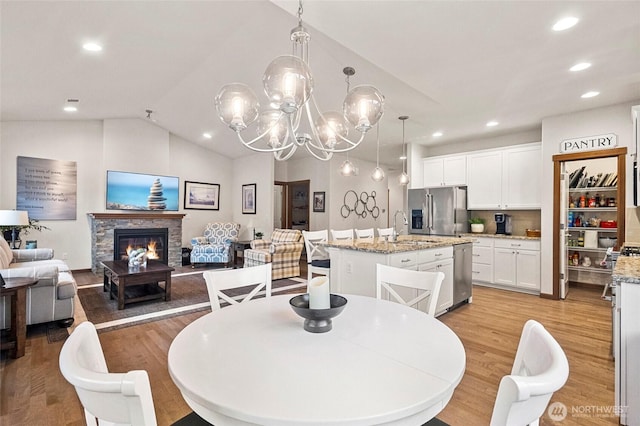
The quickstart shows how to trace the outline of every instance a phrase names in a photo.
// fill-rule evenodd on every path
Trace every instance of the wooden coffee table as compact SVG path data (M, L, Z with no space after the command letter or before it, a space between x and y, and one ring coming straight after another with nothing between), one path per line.
M9 349L13 358L23 357L25 353L26 335L27 328L26 323L26 291L29 286L35 285L38 281L37 279L16 277L14 278L4 278L5 286L0 287L0 296L9 296L11 299L11 327L9 339L1 338L0 350Z
M102 262L104 269L104 291L109 291L111 300L114 298L114 293L117 293L118 303L118 310L124 309L126 304L136 302L158 299L171 300L171 273L175 269L157 260L147 260L147 267L142 267L130 268L127 261L106 261ZM164 282L164 286L160 286L160 282Z

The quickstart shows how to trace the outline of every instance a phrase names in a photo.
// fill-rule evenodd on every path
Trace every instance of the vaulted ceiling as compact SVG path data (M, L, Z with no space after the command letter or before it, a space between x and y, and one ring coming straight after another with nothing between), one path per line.
M640 1L350 1L306 0L302 19L311 34L310 64L314 74L316 99L323 110L339 110L347 88L342 69L347 65L356 68L351 85L375 84L386 97L386 111L380 125L381 163L397 164L403 132L398 115L411 116L406 123L406 142L428 145L446 143L539 127L544 117L640 99ZM158 126L233 159L251 153L237 141L234 134L217 118L213 100L221 86L230 82L246 82L261 96L263 71L274 57L291 52L289 32L297 23L298 1L1 1L0 119L4 120L64 120L145 117L149 108ZM375 162L375 131L351 155ZM550 26L565 15L580 18L575 28L554 33ZM85 41L97 41L105 47L99 54L82 51ZM78 111L72 115L61 110L68 98L79 99ZM591 68L580 72L568 71L577 62L591 62ZM600 96L584 99L580 96L587 91L599 91ZM500 123L493 128L484 126L492 119ZM444 132L442 137L431 136L436 131ZM211 140L203 137L204 131L212 135Z

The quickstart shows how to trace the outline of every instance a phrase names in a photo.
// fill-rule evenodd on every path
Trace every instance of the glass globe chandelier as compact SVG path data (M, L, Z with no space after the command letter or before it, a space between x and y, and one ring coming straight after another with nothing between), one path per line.
M241 143L248 148L260 152L272 152L277 160L287 160L293 155L298 147L304 146L315 158L326 161L336 152L347 152L357 147L364 139L366 133L375 126L383 115L384 97L373 85L360 85L351 89L349 79L356 72L352 67L343 68L347 84L347 94L343 102L342 112L330 111L321 113L313 95L314 82L309 63L308 43L311 37L302 25L303 1L299 0L298 25L291 30L290 38L293 45L293 55L279 56L268 65L263 76L264 91L268 98L270 109L261 112L257 96L246 84L233 83L223 86L215 98L215 106L220 119L236 133ZM241 133L257 120L257 137L246 141ZM355 142L347 138L350 123L360 135ZM304 132L300 127L302 115L306 116L310 133ZM316 118L312 115L312 105Z
M406 116L402 116L398 117L402 122L402 150L403 148L402 154L403 170L399 178L399 185L408 185L410 180L408 175L406 171L406 164L407 156L406 152L405 135L405 121L410 117Z

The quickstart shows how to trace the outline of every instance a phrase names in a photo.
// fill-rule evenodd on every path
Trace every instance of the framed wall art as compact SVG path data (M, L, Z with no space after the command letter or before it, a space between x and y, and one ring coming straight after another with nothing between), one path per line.
M313 195L313 212L325 212L325 192L314 192Z
M211 210L219 210L219 205L220 185L208 183L199 182L185 181L184 194L184 209Z
M257 184L247 184L242 186L242 214L256 214L256 192Z

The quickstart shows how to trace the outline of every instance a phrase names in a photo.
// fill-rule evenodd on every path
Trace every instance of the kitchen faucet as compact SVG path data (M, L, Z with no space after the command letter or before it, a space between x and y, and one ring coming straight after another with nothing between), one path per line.
M398 234L396 230L397 223L397 215L398 213L402 213L404 225L408 225L408 220L406 215L404 211L402 210L398 210L394 213L393 220L393 232L391 237L391 241L397 241L397 236Z

